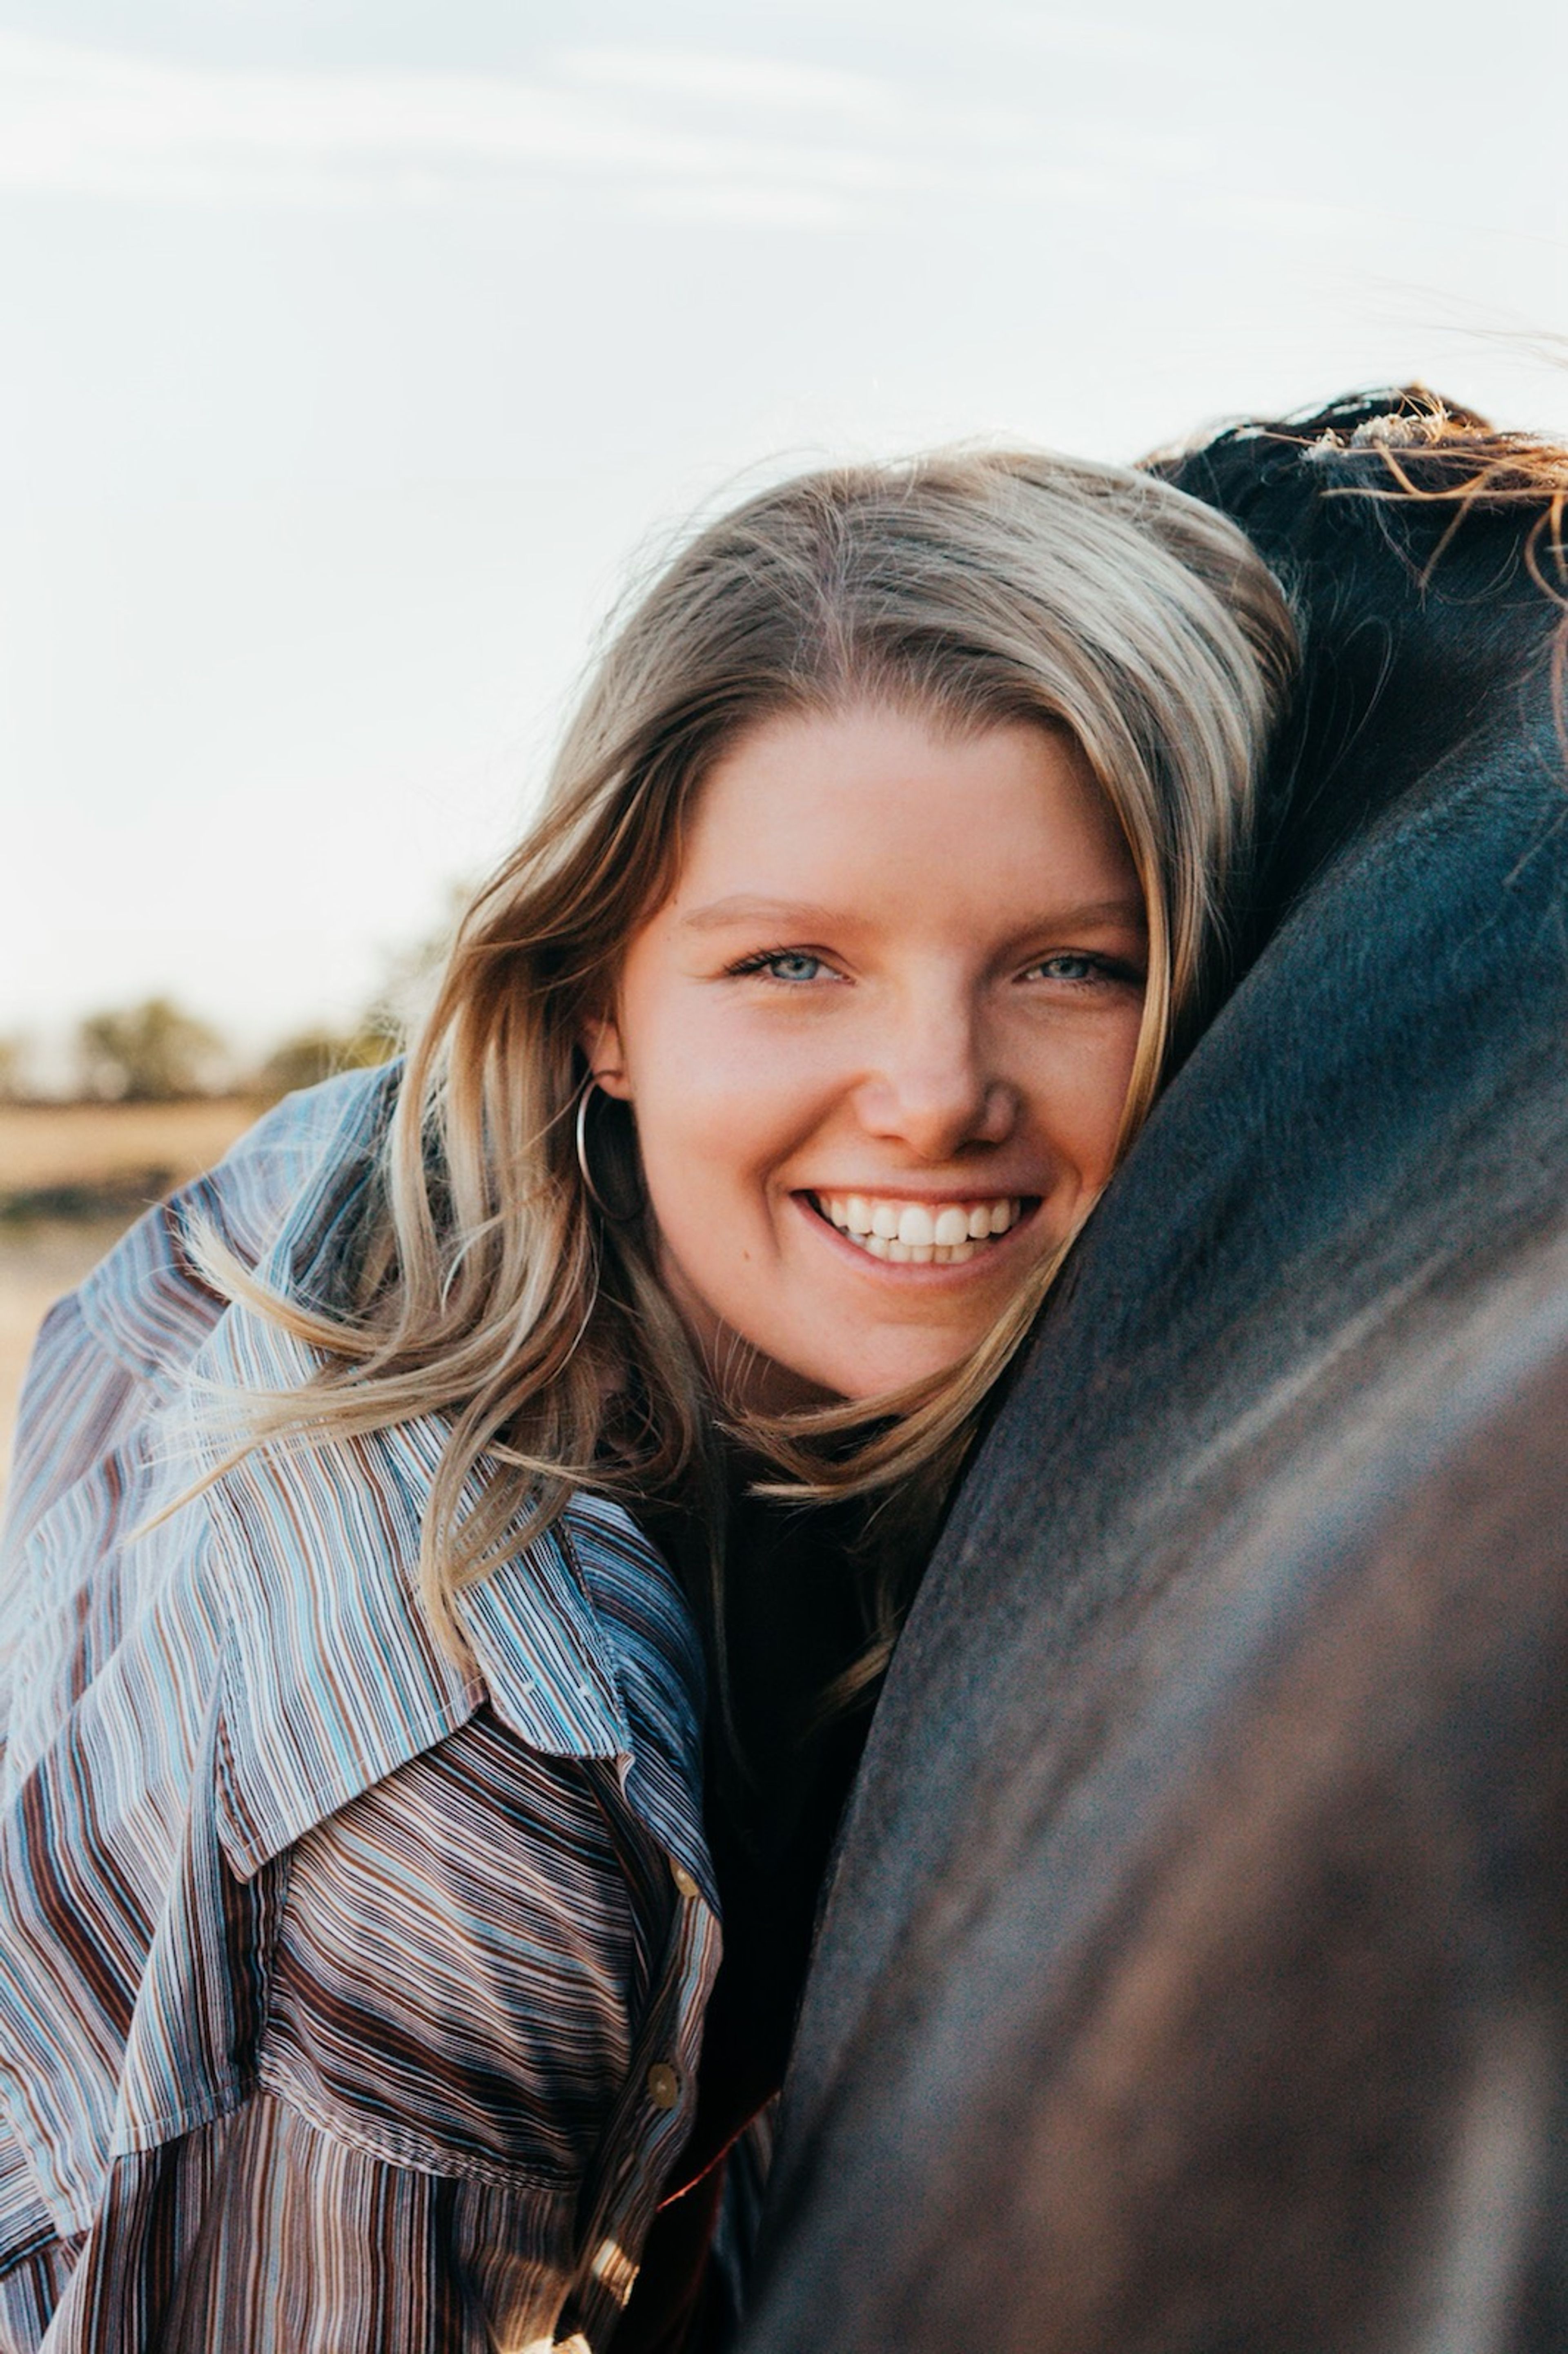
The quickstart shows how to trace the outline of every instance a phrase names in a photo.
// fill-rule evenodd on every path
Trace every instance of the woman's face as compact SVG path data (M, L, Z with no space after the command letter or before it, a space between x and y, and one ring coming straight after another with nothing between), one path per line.
M1107 1178L1139 1031L1147 959L1143 901L1122 836L1075 743L1063 732L1016 723L959 737L910 712L860 706L834 716L789 715L758 725L730 748L702 788L675 890L630 942L613 1016L591 1025L585 1042L600 1085L632 1106L664 1278L727 1396L764 1408L832 1396L863 1400L955 1364L980 1341L1031 1270L1075 1230Z

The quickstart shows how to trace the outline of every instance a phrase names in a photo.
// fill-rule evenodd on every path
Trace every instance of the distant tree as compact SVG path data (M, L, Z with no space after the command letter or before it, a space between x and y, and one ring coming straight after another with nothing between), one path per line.
M256 1076L256 1092L270 1101L300 1088L311 1087L340 1071L378 1066L398 1051L399 1041L390 1017L375 1011L352 1031L339 1032L324 1027L311 1028L281 1043L268 1057Z
M221 1038L209 1026L164 998L154 998L132 1008L105 1012L84 1019L77 1031L77 1057L84 1092L107 1099L139 1102L170 1102L208 1093L224 1049Z
M25 1100L27 1094L26 1069L27 1059L27 1042L20 1036L0 1037L0 1102L12 1103Z

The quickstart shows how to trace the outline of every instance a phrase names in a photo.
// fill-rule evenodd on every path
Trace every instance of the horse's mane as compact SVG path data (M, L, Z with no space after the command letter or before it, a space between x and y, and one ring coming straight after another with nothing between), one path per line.
M1372 502L1383 510L1383 537L1396 545L1425 587L1463 597L1467 583L1439 572L1469 524L1502 520L1518 565L1536 590L1558 608L1560 617L1550 647L1553 710L1565 744L1568 732L1568 443L1544 434L1497 429L1489 419L1418 384L1345 396L1320 408L1275 421L1239 420L1147 459L1148 468L1229 509L1265 541L1292 530L1314 489L1326 498ZM1520 509L1531 514L1527 530L1518 535Z
M1238 419L1160 449L1142 461L1149 470L1169 477L1206 458L1222 466L1228 453L1245 453L1249 468L1256 468L1260 440L1335 470L1336 487L1383 496L1494 506L1537 501L1561 515L1568 487L1568 445L1548 435L1497 429L1488 418L1416 384L1344 396L1324 407L1277 420Z

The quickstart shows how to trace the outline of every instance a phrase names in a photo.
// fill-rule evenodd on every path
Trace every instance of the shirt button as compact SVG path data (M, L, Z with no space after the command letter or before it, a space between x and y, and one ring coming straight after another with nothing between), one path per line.
M649 2100L657 2110L665 2111L673 2109L680 2099L681 2083L677 2071L667 2062L654 2062L647 2072L646 2085Z
M682 1897L688 1900L696 1898L700 1893L698 1882L688 1870L680 1861L673 1861L672 1866L672 1874L675 1887Z

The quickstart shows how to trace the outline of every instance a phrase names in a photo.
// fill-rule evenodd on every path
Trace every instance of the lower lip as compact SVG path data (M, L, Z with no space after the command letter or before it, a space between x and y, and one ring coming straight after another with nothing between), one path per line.
M1039 1199L1030 1204L1003 1235L997 1236L968 1260L942 1264L890 1261L879 1258L854 1244L817 1208L809 1193L796 1193L790 1197L815 1233L827 1240L845 1262L876 1281L925 1286L957 1286L983 1276L1014 1255L1011 1246L1030 1230L1041 1212Z

